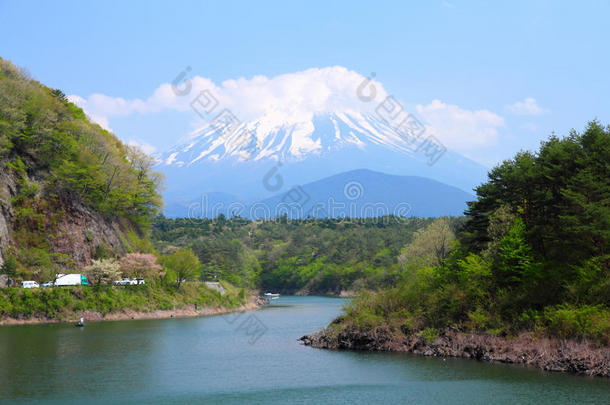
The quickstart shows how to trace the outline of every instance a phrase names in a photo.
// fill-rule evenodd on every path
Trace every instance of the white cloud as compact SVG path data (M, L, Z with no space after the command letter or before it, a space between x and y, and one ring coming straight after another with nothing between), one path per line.
M87 105L87 100L83 99L83 98L76 95L68 95L68 100L80 107L84 110L88 117L92 122L96 123L108 131L112 131L109 125L109 121L107 117L100 115L97 113L93 113L84 107Z
M78 96L70 96L71 100L84 109L87 114L98 123L108 125L108 119L135 114L146 114L169 110L186 112L196 128L202 126L202 121L192 109L191 104L204 90L209 91L219 103L214 115L205 118L209 120L224 108L229 109L240 121L250 121L264 117L260 124L272 127L278 123L308 121L314 113L345 112L374 113L375 109L388 95L382 84L374 80L369 81L361 74L340 66L323 68L313 68L298 72L279 75L274 77L256 76L248 79L244 78L231 79L218 84L207 78L196 76L190 79L190 91L185 95L177 94L170 83L161 84L147 99L126 99L98 94L94 94L85 99ZM486 146L493 146L497 141L499 128L504 127L504 119L495 113L485 110L469 110L434 99L430 104L416 106L417 115L427 124L427 130L436 136L449 148L463 152ZM177 88L184 89L186 84L181 81Z
M170 83L161 84L147 100L137 99L128 100L118 97L112 97L101 94L93 94L86 98L73 95L68 97L90 116L101 121L114 117L158 112L164 110L191 111L190 103L206 89L217 99L220 108L228 108L243 122L267 115L280 119L298 120L319 112L351 111L364 112L371 112L377 104L388 95L380 82L372 80L370 85L363 86L362 93L367 97L374 88L374 99L370 102L363 102L358 96L357 90L366 78L355 72L339 66L323 68L314 68L299 72L285 74L269 78L265 76L255 76L251 79L241 78L227 80L218 85L209 79L199 76L190 79L191 89L187 95L176 94ZM184 82L180 82L178 88L184 88Z
M545 114L550 112L550 110L543 108L539 106L534 98L528 97L522 101L518 101L506 107L507 110L512 113L518 115L538 115Z
M112 132L112 130L109 125L109 121L106 117L93 114L88 115L88 116L90 120L99 125L103 128L107 130Z
M131 139L126 143L131 146L137 147L145 153L149 155L153 154L157 151L156 147L144 141Z
M495 145L498 139L498 129L505 125L504 119L500 116L487 110L467 110L455 105L450 105L437 99L426 105L416 105L417 112L427 124L425 128L450 149L462 152L478 148L491 146Z
M81 105L87 101L83 98L77 95L70 95L66 97L68 98L68 100L73 103L80 106Z

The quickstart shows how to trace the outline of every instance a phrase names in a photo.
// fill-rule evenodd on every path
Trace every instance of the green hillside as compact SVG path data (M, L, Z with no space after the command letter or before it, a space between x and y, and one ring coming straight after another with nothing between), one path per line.
M147 248L141 238L147 233L151 218L156 214L162 203L158 189L161 182L161 176L152 170L153 162L150 157L124 144L111 133L90 122L81 109L69 102L62 91L44 86L6 60L0 59L0 256L4 265L4 272L16 277L42 280L61 270L79 268L93 259Z
M470 203L465 226L454 229L441 218L418 235L404 250L402 281L396 287L357 298L347 309L346 315L330 326L327 332L331 339L339 331L351 330L374 331L380 328L395 334L397 341L409 335L420 335L431 339L447 326L461 331L486 333L494 335L513 335L526 331L563 338L589 339L605 345L610 343L610 128L591 121L583 133L574 132L562 139L552 136L535 153L522 152L491 170L488 181L476 189L477 200Z

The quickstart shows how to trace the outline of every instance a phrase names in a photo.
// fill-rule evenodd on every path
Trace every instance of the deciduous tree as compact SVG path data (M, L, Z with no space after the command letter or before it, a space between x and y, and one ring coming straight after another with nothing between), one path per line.
M198 259L191 250L186 248L184 249L180 249L170 255L163 257L163 264L166 269L176 274L177 283L178 289L182 282L198 278L201 272L201 264Z
M157 262L157 258L154 254L140 253L130 253L120 258L120 267L124 275L131 277L149 278L156 277L162 268Z
M106 259L96 260L94 259L91 265L85 268L85 272L90 280L97 284L106 283L110 283L120 278L121 277L120 264L116 260L112 259Z

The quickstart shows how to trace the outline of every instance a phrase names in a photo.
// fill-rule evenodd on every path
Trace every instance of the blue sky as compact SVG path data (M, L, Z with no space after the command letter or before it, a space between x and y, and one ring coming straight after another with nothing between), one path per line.
M596 117L604 123L610 122L610 81L608 77L610 34L607 28L610 2L512 1L349 2L317 1L284 2L114 1L57 1L53 2L0 0L0 56L28 69L42 83L86 99L94 93L127 100L146 100L164 83L169 83L188 65L194 74L220 85L222 81L263 75L270 78L314 68L341 66L365 76L373 72L386 91L401 100L409 111L439 114L430 116L441 132L453 128L455 119L461 119L462 129L452 134L449 146L489 166L523 148L532 149L553 131L562 136L572 128L582 129L587 121ZM121 138L150 144L160 151L170 146L192 128L193 115L170 107L143 112L139 110L106 116L109 126ZM467 138L476 130L490 138L480 145Z

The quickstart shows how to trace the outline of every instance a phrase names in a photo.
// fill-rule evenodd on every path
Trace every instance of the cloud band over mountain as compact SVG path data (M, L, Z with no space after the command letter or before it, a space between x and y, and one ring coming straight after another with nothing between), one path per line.
M100 94L93 94L85 98L75 95L70 95L69 99L85 110L92 120L109 129L113 118L139 114L153 114L169 110L183 113L194 129L201 127L205 122L192 111L191 103L202 91L207 90L214 96L222 107L228 109L242 121L261 120L271 127L308 121L317 113L339 113L350 112L371 114L379 104L390 94L378 80L370 80L356 72L340 66L312 69L270 77L260 75L249 78L230 79L217 84L209 78L185 75L167 83L162 84L146 99L127 99ZM494 112L483 109L471 110L437 100L422 104L416 104L414 110L406 112L416 115L426 126L428 132L434 135L449 148L467 154L477 148L494 145L497 141L500 129L505 125L504 118ZM366 93L366 99L361 96L362 92Z

